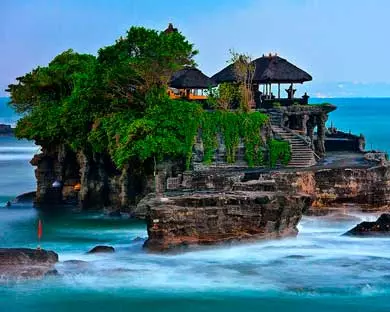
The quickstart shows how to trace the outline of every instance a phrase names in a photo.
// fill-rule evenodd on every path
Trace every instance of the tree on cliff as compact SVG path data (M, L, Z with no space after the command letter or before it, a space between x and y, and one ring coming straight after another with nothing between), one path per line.
M138 110L144 110L147 103L146 99L148 93L154 92L158 89L165 93L169 81L173 73L186 66L195 65L193 58L198 52L194 48L193 44L190 44L182 34L178 32L165 33L139 27L131 27L125 38L121 38L113 45L100 49L98 55L99 68L101 68L102 82L105 87L106 96L111 100L111 104L115 110L129 109L129 106Z
M262 156L265 144L260 138L260 129L267 120L267 116L258 112L247 112L246 106L238 112L232 112L225 109L211 113L203 110L200 103L169 99L167 92L168 82L174 72L188 65L194 65L193 58L197 52L184 36L177 32L160 32L139 27L131 27L125 38L118 39L113 45L100 49L97 57L68 50L55 57L46 67L39 67L24 76L17 79L19 83L10 85L11 105L17 111L24 114L17 124L16 133L18 137L33 140L45 147L52 145L64 145L76 151L83 151L85 155L100 153L109 156L118 169L130 163L138 167L141 163L152 164L165 159L181 158L189 169L192 153L192 149L200 127L204 149L204 163L211 162L216 148L217 140L217 132L222 134L227 153L227 162L234 163L236 159L236 152L241 138L245 145L245 158L249 166L260 166L263 162ZM248 59L236 56L243 62L243 76L253 69L247 67ZM250 80L244 80L245 91L249 90ZM240 96L248 102L251 96Z
M162 155L179 155L184 147L178 145L184 138L178 122L182 119L181 114L186 114L186 107L178 102L173 103L166 96L166 90L169 79L174 72L188 65L194 65L193 57L198 53L180 32L165 33L140 27L131 27L125 38L121 38L112 45L99 50L97 58L91 55L77 53L71 50L66 51L57 56L45 67L39 67L22 77L17 78L18 84L10 84L8 90L11 94L11 106L18 112L26 114L17 124L16 133L18 137L34 140L43 145L56 144L65 144L76 150L108 152L119 167L133 156L141 161L158 152ZM190 116L194 106L189 105L187 115ZM162 122L169 117L172 123ZM160 118L155 119L157 110ZM104 141L104 149L100 148ZM172 112L177 112L173 117Z
M87 130L88 124L92 121L91 117L95 107L89 104L91 97L90 91L93 84L96 58L91 55L76 53L72 50L68 50L56 56L46 67L39 67L24 76L17 79L19 83L10 85L8 90L12 96L10 104L17 112L25 114L17 123L16 135L21 138L25 138L48 144L53 143L67 143L71 145L81 141Z

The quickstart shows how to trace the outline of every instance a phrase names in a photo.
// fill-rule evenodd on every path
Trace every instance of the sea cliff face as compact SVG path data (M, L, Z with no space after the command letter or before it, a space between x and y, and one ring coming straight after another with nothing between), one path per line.
M346 203L357 204L371 209L390 205L390 168L385 165L378 166L373 164L357 167L317 167L301 170L248 170L241 167L214 167L198 171L180 172L180 166L174 163L166 163L158 167L158 175L155 177L144 168L127 166L122 170L117 170L105 155L81 152L75 153L62 146L54 148L44 148L42 153L34 157L32 164L36 166L37 190L36 201L38 205L71 204L84 209L102 209L127 211L140 218L146 218L149 238L145 246L151 250L162 251L183 246L216 244L224 242L260 239L297 234L297 225L303 214L309 209L336 206ZM54 187L54 181L60 181L60 187Z
M275 173L271 176L274 179L278 189L293 192L303 192L311 195L315 197L314 206L320 208L323 206L339 206L344 203L357 204L369 208L378 208L390 205L390 167L384 165L380 166L375 166L367 168L334 168L295 172L281 172Z
M368 207L378 207L390 205L390 169L388 165L377 165L373 163L364 167L318 167L313 169L299 170L248 171L240 167L236 168L220 166L207 170L182 172L179 165L174 163L165 163L158 168L158 177L154 177L152 172L138 166L127 166L121 170L117 170L108 157L101 154L89 154L81 151L76 153L63 146L44 147L41 154L35 155L31 162L36 168L35 173L37 181L36 203L39 205L72 204L83 209L93 209L124 210L136 213L141 216L145 216L145 211L136 207L137 203L146 195L156 190L161 194L165 192L180 192L184 190L199 191L260 191L283 192L291 194L300 193L308 194L314 198L313 206L331 206L349 203L364 205ZM55 181L60 181L61 185L58 189L52 186Z
M62 204L71 204L77 206L84 210L91 209L104 209L115 210L119 209L128 210L143 196L152 191L151 187L153 182L151 176L147 172L143 172L141 168L131 168L128 166L121 170L117 170L108 157L102 154L91 154L81 151L76 153L62 145L58 146L42 148L42 153L37 155L31 160L31 164L36 167L35 174L37 182L36 203L39 206ZM61 184L56 187L52 186L57 180Z

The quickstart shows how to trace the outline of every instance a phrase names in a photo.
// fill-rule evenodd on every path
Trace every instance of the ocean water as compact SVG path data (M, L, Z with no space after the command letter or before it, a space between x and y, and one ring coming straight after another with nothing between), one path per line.
M14 125L18 119L19 117L12 109L8 104L9 100L9 99L5 97L0 97L0 124L10 124Z
M311 103L331 103L337 106L337 109L329 114L327 125L329 126L333 125L340 130L346 132L352 131L351 132L358 135L361 133L366 137L366 149L369 150L374 149L384 151L390 153L390 98L333 98L323 98L319 99L310 99Z
M264 241L257 243L204 249L174 254L150 254L141 247L147 235L144 222L125 219L109 218L100 213L72 213L68 211L46 213L38 212L29 205L9 208L2 207L6 200L20 193L29 191L35 187L33 168L27 163L37 148L33 143L0 136L0 247L37 247L36 228L38 218L43 219L43 231L42 248L58 251L60 261L57 265L59 276L52 276L40 281L35 280L11 282L0 278L0 312L37 311L41 312L52 311L212 311L344 311L390 311L390 238L354 238L341 235L361 220L375 220L378 215L349 211L351 219L345 220L326 217L304 217L299 225L299 235L295 238ZM331 118L339 129L365 129L370 142L388 149L390 130L386 128L386 101L381 99L332 99L333 104L339 101L339 110L333 113ZM100 244L113 245L117 253L104 255L90 255L85 253L91 248ZM86 262L79 265L69 264L66 260L81 260ZM0 106L0 118L8 118ZM366 118L377 121L371 125L365 122ZM355 113L360 106L362 116Z

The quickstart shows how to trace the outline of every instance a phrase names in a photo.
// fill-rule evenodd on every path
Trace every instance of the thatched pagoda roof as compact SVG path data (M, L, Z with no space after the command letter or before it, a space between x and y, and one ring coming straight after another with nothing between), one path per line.
M270 56L263 56L253 61L254 65L256 66L254 75L253 82L262 84L267 83L302 83L306 81L311 81L312 79L311 75L284 59L275 55ZM234 65L230 64L212 77L210 77L218 83L227 82L233 82L237 80L234 72Z
M169 34L169 33L178 32L178 29L173 27L173 24L171 23L169 23L167 29L164 30L164 33Z
M180 70L173 74L170 81L169 86L173 88L182 89L192 89L190 88L199 89L207 89L208 87L212 87L217 86L215 82L199 70L193 67L187 67L181 70Z

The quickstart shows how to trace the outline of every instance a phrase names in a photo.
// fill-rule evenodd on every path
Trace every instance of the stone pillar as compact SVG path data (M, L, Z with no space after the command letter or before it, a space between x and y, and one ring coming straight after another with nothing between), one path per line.
M321 114L318 119L317 128L317 143L316 150L319 155L321 157L325 155L325 139L326 125L327 115L325 114Z
M289 116L287 115L283 115L282 120L282 125L283 127L290 128L290 123Z
M316 122L314 118L312 118L314 117L310 118L306 125L307 127L307 135L309 138L311 143L311 147L314 151L314 134L315 122Z
M365 138L363 134L360 134L358 141L359 145L359 150L362 152L366 151L365 150L366 142Z
M306 133L308 132L307 123L309 119L309 116L306 114L304 114L302 118L302 131L305 136L309 135Z

